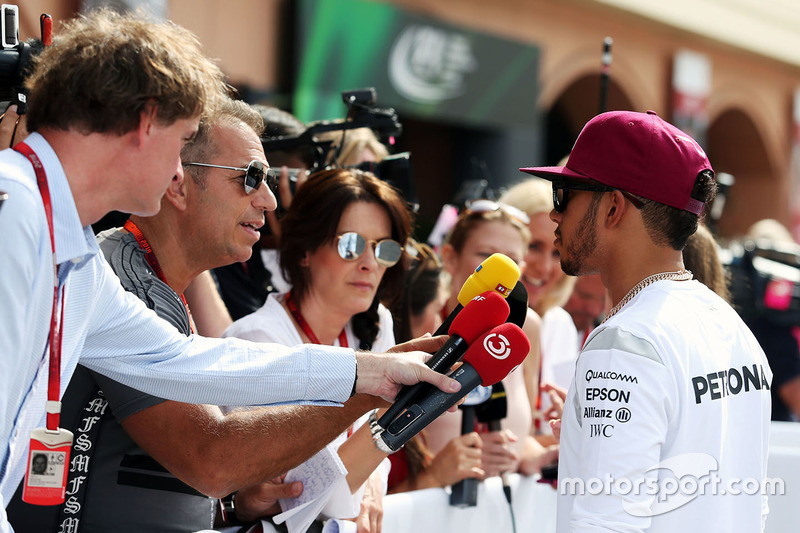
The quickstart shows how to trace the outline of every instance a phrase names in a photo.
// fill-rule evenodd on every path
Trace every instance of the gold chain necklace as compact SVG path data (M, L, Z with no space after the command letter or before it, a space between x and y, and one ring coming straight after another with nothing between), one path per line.
M688 270L681 270L679 271L658 273L645 278L638 283L625 295L621 301L612 308L603 320L603 323L620 311L634 296L647 286L655 282L663 280L685 281L693 279L692 273Z

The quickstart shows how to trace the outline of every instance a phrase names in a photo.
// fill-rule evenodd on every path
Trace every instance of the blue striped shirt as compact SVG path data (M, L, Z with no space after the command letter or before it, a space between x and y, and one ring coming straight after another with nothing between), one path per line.
M52 199L57 261L65 298L62 351L61 392L65 389L78 362L129 386L160 397L178 401L222 405L260 405L293 402L332 404L346 401L352 388L355 369L354 350L310 345L289 348L273 344L258 344L232 339L225 340L183 336L131 294L125 292L100 252L90 227L82 228L67 178L54 151L40 134L32 134L26 141L37 154L45 168ZM25 473L30 429L43 425L47 390L47 346L53 295L53 271L50 238L42 201L31 164L25 157L10 149L0 152L0 190L9 194L0 211L0 373L0 532L10 531L4 508Z

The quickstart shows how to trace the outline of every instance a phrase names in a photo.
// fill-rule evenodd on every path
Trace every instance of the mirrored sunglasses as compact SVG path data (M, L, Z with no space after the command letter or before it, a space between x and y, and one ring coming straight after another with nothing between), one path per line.
M266 167L261 161L253 160L245 168L208 164L204 163L192 162L183 163L184 166L195 166L235 170L243 172L244 184L244 189L247 194L251 194L253 191L257 190L262 182L266 181L268 187L274 192L277 186L277 174L272 168Z
M367 243L371 244L373 248L376 261L381 265L387 268L393 266L400 260L403 251L401 244L392 239L384 239L379 241L367 240L361 235L355 232L347 232L338 236L337 241L337 251L341 258L347 261L354 261L361 257L365 250Z

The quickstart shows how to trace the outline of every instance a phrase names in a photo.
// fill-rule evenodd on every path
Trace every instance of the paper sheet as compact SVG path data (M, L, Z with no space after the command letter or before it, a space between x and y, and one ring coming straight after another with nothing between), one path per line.
M303 492L296 498L278 500L283 512L273 518L274 522L279 524L285 521L290 533L303 533L317 517L326 504L329 495L340 482L346 482L347 469L341 461L336 450L332 445L328 445L309 460L287 473L284 482L289 483L299 480L303 483Z

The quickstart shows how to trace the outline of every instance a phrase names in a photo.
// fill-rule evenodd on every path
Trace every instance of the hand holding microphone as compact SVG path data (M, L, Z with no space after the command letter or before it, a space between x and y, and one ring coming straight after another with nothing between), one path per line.
M430 359L427 363L428 367L440 373L447 373L451 366L460 360L470 344L481 334L501 324L507 319L509 312L508 303L499 295L493 291L477 296L467 304L462 313L457 316L449 329L450 339ZM423 382L409 387L403 387L395 399L394 403L379 420L379 425L384 428L408 405L409 405L424 392L430 390L431 386Z
M445 393L439 390L431 390L417 401L407 406L399 415L388 422L385 430L377 435L376 443L386 454L396 451L450 407L456 403L480 383L486 386L494 384L502 379L522 362L530 350L530 344L524 332L514 324L504 323L483 334L469 347L464 355L464 363L449 375L462 385L461 391L453 393Z

